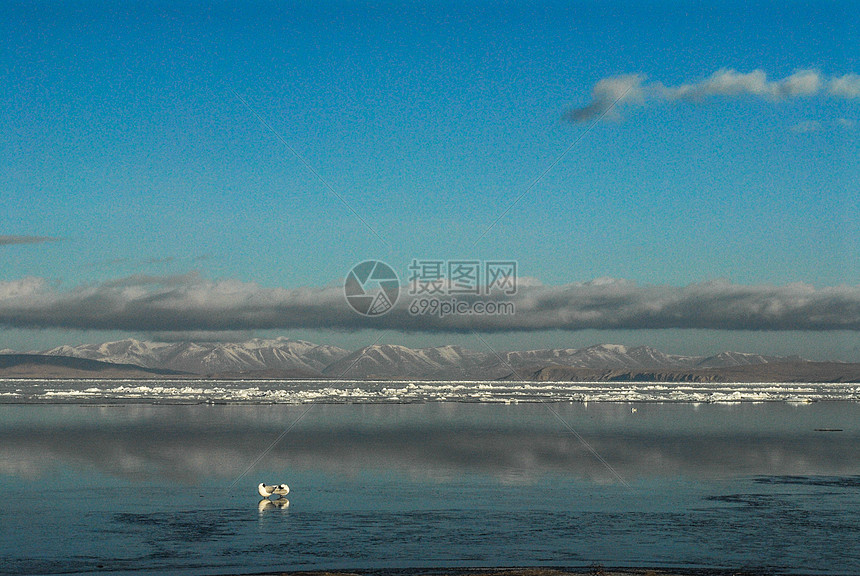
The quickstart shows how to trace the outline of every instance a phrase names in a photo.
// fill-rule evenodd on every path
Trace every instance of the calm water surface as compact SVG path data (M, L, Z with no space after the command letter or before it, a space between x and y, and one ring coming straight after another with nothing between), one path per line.
M0 405L0 574L165 573L208 574L300 569L542 565L574 567L591 565L745 569L803 573L860 574L860 403L823 402L808 404L490 404L436 403L404 405ZM261 502L255 487L260 482L290 484L289 507Z

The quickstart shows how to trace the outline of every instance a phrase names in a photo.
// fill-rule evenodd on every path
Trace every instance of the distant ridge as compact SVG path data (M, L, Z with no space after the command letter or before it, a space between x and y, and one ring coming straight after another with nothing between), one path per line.
M853 383L860 382L860 363L810 362L784 361L768 363L682 371L660 371L644 372L606 371L555 366L543 368L529 375L529 380L543 381L610 382L689 382L712 383L751 382L798 383Z
M59 356L50 356L38 354L5 354L0 354L0 376L7 378L49 378L53 377L66 378L140 378L189 376L189 374L171 370L159 369L150 369L130 364L118 364L80 358Z
M688 356L668 354L647 346L630 347L616 344L601 344L578 349L570 348L499 352L482 352L451 345L416 349L390 344L371 345L352 352L336 347L283 338L251 340L239 343L150 342L131 339L89 345L57 347L40 353L21 354L6 350L0 352L0 377L31 377L150 378L161 377L231 379L391 379L458 380L622 381L730 382L734 381L833 382L860 382L860 364L829 362L810 362L798 357L779 357L733 352L725 352L710 356Z

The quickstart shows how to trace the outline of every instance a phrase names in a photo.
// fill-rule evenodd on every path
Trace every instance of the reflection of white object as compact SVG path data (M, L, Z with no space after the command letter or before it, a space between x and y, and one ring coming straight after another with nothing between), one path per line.
M263 498L258 504L258 509L261 513L267 510L278 509L287 509L290 503L288 499L281 497L274 500L267 498Z
M284 496L289 493L289 488L286 484L272 485L267 485L261 482L258 486L258 493L264 498L268 498L273 495Z

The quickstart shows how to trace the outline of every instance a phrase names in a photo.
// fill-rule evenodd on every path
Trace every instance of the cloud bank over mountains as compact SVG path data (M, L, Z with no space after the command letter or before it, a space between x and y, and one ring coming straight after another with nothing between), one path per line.
M660 82L648 82L645 75L631 74L608 77L600 80L592 87L590 103L571 110L564 117L573 122L588 122L602 117L611 120L621 119L620 108L659 102L677 102L700 103L717 97L730 98L753 97L775 101L814 96L844 99L860 99L860 75L851 72L840 76L827 76L814 69L802 69L782 79L769 79L763 70L758 69L745 73L724 67L703 80L683 83L676 86L667 86Z
M382 329L427 333L500 332L599 329L685 329L801 331L860 330L860 286L844 285L818 288L802 282L784 285L742 285L724 281L696 283L685 286L641 285L626 280L606 279L547 287L536 281L523 281L516 295L493 299L513 302L516 312L508 315L413 315L408 309L412 297L403 290L395 308L385 315L369 318L359 315L348 306L341 286L311 287L291 289L263 287L255 283L232 280L210 280L196 273L174 276L134 276L93 285L82 285L63 292L41 277L0 282L0 326L16 328L60 328L90 330L116 329L147 332L222 331L302 328L349 330Z

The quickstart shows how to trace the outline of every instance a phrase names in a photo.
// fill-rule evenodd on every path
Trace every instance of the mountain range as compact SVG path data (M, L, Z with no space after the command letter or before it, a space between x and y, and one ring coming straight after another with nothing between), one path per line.
M62 356L88 359L117 364L130 364L151 369L165 369L195 374L235 373L261 371L275 371L294 372L308 376L320 376L326 367L350 353L345 350L331 346L313 344L304 341L279 338L270 340L256 339L241 343L223 342L208 343L179 342L173 343L142 341L131 339L104 343L75 346L62 346L40 352L47 356Z
M614 381L622 380L717 381L739 381L753 377L757 381L791 381L794 373L806 381L853 381L860 378L860 364L809 362L798 357L780 357L734 352L725 352L710 356L689 356L668 354L647 346L630 347L613 344L601 344L578 349L570 348L499 352L473 350L451 345L416 349L390 344L372 345L354 351L287 338L249 340L245 342L153 342L130 339L106 343L58 347L25 355L9 350L0 351L0 376L60 377L64 368L99 377L117 377L124 369L129 377L275 378L489 380L500 379Z

